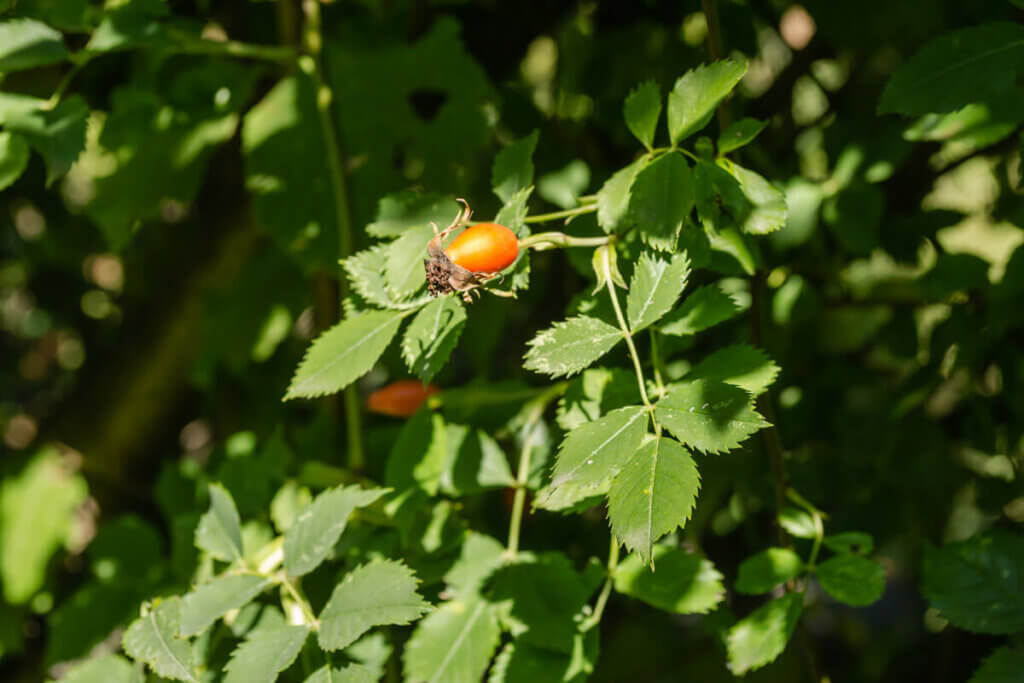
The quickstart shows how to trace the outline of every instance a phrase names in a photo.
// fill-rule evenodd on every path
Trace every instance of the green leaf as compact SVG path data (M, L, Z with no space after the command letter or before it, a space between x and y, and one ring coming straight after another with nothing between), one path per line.
M818 532L813 517L807 512L793 506L787 506L778 514L778 521L781 527L793 536L799 538L814 538Z
M784 548L771 547L744 560L739 566L735 589L739 592L749 594L756 594L767 593L779 585L800 575L804 569L804 563L794 551Z
M67 469L56 451L47 449L34 456L19 474L6 474L0 482L0 577L2 581L4 598L8 603L16 605L29 601L44 584L47 568L54 553L69 540L74 512L87 498L88 490L85 480Z
M0 190L7 188L19 178L27 166L30 154L29 146L24 138L17 134L6 131L0 131Z
M637 86L627 97L624 103L624 117L628 128L633 134L649 151L652 147L658 121L662 108L660 88L655 81L646 81Z
M660 250L673 250L684 220L693 208L695 199L693 175L685 158L680 153L672 152L660 157L639 171L632 185L629 203L630 219L639 226L641 236L648 245Z
M701 379L717 381L737 386L756 396L764 392L774 381L780 369L762 350L743 344L739 344L722 348L705 358L686 375L687 379Z
M159 601L145 616L136 619L129 627L122 638L122 644L126 653L133 659L144 662L150 666L155 673L165 678L184 681L197 681L192 668L193 653L191 645L188 641L178 638L180 598L176 597Z
M366 226L366 233L378 237L396 237L415 227L430 226L431 222L437 223L440 229L446 227L459 212L462 207L448 196L429 193L405 191L387 195L379 200L375 221Z
M403 626L417 619L430 608L416 591L417 581L412 571L399 562L392 560L380 560L359 567L348 573L342 582L337 585L320 616L320 629L318 639L321 648L330 651L345 648L374 626L394 624Z
M596 659L597 641L597 629L592 629L585 634L577 634L575 657L536 647L519 641L508 642L497 655L488 675L487 683L582 683L586 681Z
M53 109L44 109L42 100L35 101L30 98L19 98L14 102L0 102L0 121L8 131L19 133L44 159L47 170L47 187L66 173L78 158L85 145L86 126L89 110L82 97L75 95L63 98Z
M620 368L589 368L571 381L558 403L556 417L558 424L564 431L569 432L583 424L594 420L618 408L640 403L641 400L634 373Z
M210 508L203 514L195 531L195 543L196 547L223 561L231 562L241 559L243 550L239 513L230 494L221 484L211 484L208 489L210 498Z
M649 164L647 157L641 157L612 175L602 186L598 193L597 206L597 220L599 225L607 233L619 230L626 226L631 200L631 188L637 175Z
M369 371L388 346L398 330L404 314L394 311L369 311L352 318L348 318L325 332L310 346L291 381L285 399L300 397L315 397L339 391Z
M133 667L126 659L116 654L104 654L90 659L69 669L60 679L60 683L133 683L136 679Z
M754 410L751 396L744 390L734 386L714 381L697 380L680 385L656 404L656 415L663 425L685 444L706 453L721 453L736 448L748 437L769 424Z
M727 637L727 662L729 671L738 676L759 668L775 660L783 651L792 635L801 614L803 602L803 593L789 593L766 604L730 628Z
M709 560L681 549L657 544L653 551L653 559L658 571L654 571L636 554L632 554L619 564L614 575L614 587L617 592L633 597L660 609L677 614L706 614L717 606L725 598L725 589L722 582L723 577Z
M506 455L501 448L486 431L461 425L447 424L443 433L443 466L440 472L439 485L442 492L455 497L479 492L489 488L500 488L514 486L515 480L510 469Z
M445 575L443 580L456 597L465 597L478 593L481 586L493 571L506 562L505 545L491 537L472 531L468 531L462 544L459 557L452 565Z
M372 504L386 493L386 489L365 489L354 485L346 487L338 487L322 492L302 512L285 534L284 545L284 564L289 576L300 576L308 573L320 565L337 542L345 528L349 516L354 509Z
M491 184L495 193L502 201L507 203L519 191L530 186L533 181L534 169L532 158L540 134L536 130L529 135L503 148L496 156L491 175Z
M497 569L488 581L487 599L499 606L501 619L516 641L568 655L572 653L578 629L577 620L587 602L592 590L575 570L567 557L560 553L546 553L537 557L521 556L517 561Z
M258 630L234 650L230 659L225 667L227 673L223 683L272 683L277 680L278 673L288 668L297 657L309 634L309 627L305 625L287 625L274 628Z
M353 288L367 303L382 308L388 308L393 306L393 302L384 273L386 267L389 251L386 245L376 245L376 246L360 251L346 259L342 260L341 264L347 273Z
M251 199L253 213L257 222L272 235L279 245L307 267L333 265L338 253L338 229L329 181L330 175L321 128L317 123L316 97L313 83L307 76L299 73L281 79L244 117L242 125L242 146L245 162L245 184Z
M925 545L921 590L924 595L942 615L957 627L980 633L1007 634L1024 630L1024 537L1003 530L991 530L963 542L949 544L939 548Z
M408 368L426 382L430 381L442 368L457 344L466 320L466 312L460 300L454 296L447 296L437 298L421 309L406 330L402 344L402 352Z
M536 186L537 192L541 197L563 209L569 209L577 206L579 196L590 186L591 174L589 166L582 159L575 159L561 169L545 174L538 179Z
M673 90L668 97L668 129L673 146L701 129L709 122L720 102L725 99L747 71L747 62L724 59L689 71L677 80Z
M183 637L189 637L203 631L211 624L232 609L237 609L248 603L270 585L269 579L251 574L226 575L216 578L209 582L196 587L182 598L180 609L180 621L179 634Z
M842 602L852 606L866 606L878 600L885 591L886 577L883 567L876 562L862 556L847 554L839 554L817 565L815 571L817 578L822 588L833 597Z
M623 339L622 331L595 318L584 316L576 316L555 324L551 327L539 333L527 344L531 347L525 356L524 368L555 377L568 376L580 371L595 362Z
M61 33L41 22L33 19L23 18L0 22L0 73L9 73L64 61L69 54L64 44Z
M692 512L700 484L697 468L690 453L673 439L662 437L651 439L634 454L613 480L609 494L608 514L613 534L628 548L638 553L645 563L653 563L653 545L659 538L685 524Z
M990 23L948 33L933 40L913 56L892 75L883 92L878 107L879 113L898 113L910 116L954 111L970 103L981 102L998 96L1014 86L1024 66L1024 26L1013 23Z
M627 315L631 330L635 333L658 321L673 307L686 284L690 273L690 263L686 253L673 255L669 260L644 252L636 263L627 298Z
M427 254L426 249L428 242L434 237L433 228L429 225L412 227L408 229L386 247L387 253L385 268L385 278L390 295L397 301L410 297L425 285L425 272L423 261Z
M477 683L481 681L499 641L500 633L496 608L478 596L453 600L441 605L418 624L403 653L404 679L432 683Z
M734 216L741 231L748 234L765 235L779 230L786 225L787 215L787 207L784 193L767 181L764 177L729 160L723 159L718 162L738 181L740 190L747 201L748 205L739 211L734 208Z
M844 532L823 537L823 543L825 547L837 553L845 553L865 555L870 554L874 547L874 538L869 534L861 532Z
M707 285L696 290L685 298L681 306L667 316L659 326L661 333L679 336L692 335L725 321L739 313L739 309L732 297L716 285Z
M371 671L362 665L353 663L340 670L326 665L316 671L306 679L303 683L377 683L378 679Z
M405 423L389 454L384 479L386 485L400 492L411 487L421 488L432 496L437 493L447 458L446 425L443 416L421 409Z
M559 449L550 484L538 494L536 503L538 507L555 510L567 508L588 497L606 493L613 479L643 442L649 421L646 409L642 406L631 406L612 411L600 419L582 424L570 432L563 441Z
M764 129L767 125L767 121L761 121L751 118L744 118L729 125L720 135L717 142L718 155L725 155L745 146L755 139Z
M967 683L1017 683L1020 679L1021 671L1024 671L1024 646L1012 647L1008 645L999 648L989 655L971 677Z

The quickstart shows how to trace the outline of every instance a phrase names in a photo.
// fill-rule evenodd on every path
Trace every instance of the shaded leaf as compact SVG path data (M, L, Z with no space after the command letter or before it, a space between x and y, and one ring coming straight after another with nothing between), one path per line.
M230 494L221 484L211 484L208 488L210 500L210 506L207 512L203 514L195 531L195 546L220 560L231 562L241 559L243 550L239 513Z
M525 368L554 377L568 376L580 371L596 361L623 339L622 331L595 318L584 316L576 316L555 324L551 327L538 333L528 344L531 347L525 356Z
M822 588L834 598L851 606L865 606L873 603L882 597L886 583L886 576L883 567L876 562L858 555L842 554L831 557L818 565L814 571Z
M440 229L446 227L459 212L462 207L449 196L430 193L404 191L387 195L380 199L375 220L366 227L366 233L378 237L397 237L413 227L430 226L431 222L437 223Z
M641 400L634 373L620 368L589 368L571 381L558 403L556 420L562 429L568 432L585 423L594 420L618 408L640 403Z
M981 102L998 95L1013 87L1024 66L1024 25L1009 23L990 23L948 33L933 40L913 56L892 75L881 96L878 107L879 113L898 113L910 116L953 111L973 102Z
M303 683L377 683L378 679L371 671L362 665L353 663L341 669L334 668L329 665L320 668L307 678Z
M613 534L628 548L638 553L645 563L653 563L653 545L659 538L685 524L692 512L700 484L697 468L690 453L676 441L663 437L650 439L629 460L614 479L609 492L608 514Z
M659 330L666 334L681 336L694 334L729 319L738 313L739 309L731 296L715 285L707 285L696 290L685 298L681 306L665 317L659 326Z
M764 392L774 381L780 369L762 350L743 344L739 344L719 349L705 358L687 374L687 379L701 379L717 381L737 386L756 396Z
M404 625L416 620L429 609L429 604L424 602L416 590L417 581L412 571L398 561L382 560L360 566L346 575L342 582L337 585L320 615L320 627L318 642L323 649L330 651L345 648L374 626L393 624Z
M598 193L597 206L597 221L601 228L608 233L618 230L624 226L631 200L630 190L637 175L649 163L647 157L641 157L615 173L603 184Z
M938 548L925 545L921 589L922 593L942 615L957 627L980 633L1006 634L1024 630L1024 537L1003 530L992 530L962 542L949 544Z
M804 569L804 562L792 549L772 547L758 553L744 560L739 567L735 588L739 593L756 594L767 593L779 585L800 575Z
M402 346L402 352L408 368L426 382L433 378L442 368L456 345L466 320L466 312L460 300L454 296L447 296L437 298L422 308L405 331Z
M660 88L655 81L645 81L632 90L624 102L624 116L627 126L632 133L646 148L651 149L662 107Z
M387 285L387 281L384 274L389 252L386 245L376 245L376 246L360 251L346 259L342 260L341 264L348 275L349 280L353 288L367 303L382 308L392 307L393 302Z
M477 683L481 681L499 641L500 633L496 608L480 597L475 596L444 603L419 622L403 653L404 674L405 680L435 683Z
M749 205L739 210L734 209L734 215L741 231L750 234L762 235L777 231L787 224L787 207L784 193L759 174L726 159L719 162L731 173L738 183L741 190Z
M627 298L627 315L631 331L635 333L658 321L673 307L686 284L690 271L690 263L685 253L674 255L667 260L645 252L636 263Z
M678 79L668 97L668 128L671 140L674 145L703 128L710 120L720 102L726 98L747 71L747 62L725 59L701 66L689 71Z
M43 100L37 100L33 106L25 106L30 98L21 98L20 102L12 107L6 103L0 104L0 120L8 131L19 133L43 158L47 169L47 187L66 173L77 159L85 146L86 126L89 109L80 95L63 98L54 108L43 108Z
M656 415L663 425L685 444L707 453L721 453L736 448L748 437L769 424L754 410L751 396L744 390L734 386L714 381L696 380L681 385L674 389L656 404Z
M530 186L533 181L534 169L532 158L540 134L536 130L527 136L503 148L496 156L491 175L491 184L495 193L502 201L507 203L516 193Z
M652 571L649 565L637 554L632 554L619 564L614 575L614 587L617 592L633 597L665 611L681 614L706 614L717 606L725 597L723 577L708 559L681 549L657 544L653 551L653 561L658 571Z
M481 586L494 570L503 565L506 559L505 546L494 538L470 530L466 535L461 547L459 557L444 576L444 581L457 597L465 597L478 592Z
M326 331L312 343L295 373L284 399L300 397L314 397L339 391L369 371L388 346L398 330L404 314L394 311L368 311L353 318L348 318Z
M647 244L659 250L674 250L677 238L684 220L693 208L695 199L693 175L685 158L680 153L672 152L660 157L640 170L632 184L629 202L630 219L638 225L642 237Z
M717 143L718 155L725 155L750 143L762 132L767 125L767 121L761 121L751 118L744 118L729 125L719 136Z
M345 528L349 516L355 508L369 505L385 494L387 489L365 489L355 485L330 489L321 493L305 508L285 534L284 543L284 566L290 576L299 576L308 573L320 565L337 542Z
M969 680L968 683L1015 683L1020 680L1021 673L1024 669L1024 647L1003 646L997 649L985 659Z
M235 649L225 668L227 673L223 683L272 683L277 680L278 673L288 668L298 655L309 633L309 627L305 625L287 625L269 629L262 629L257 631Z
M801 614L803 602L803 593L788 593L782 597L767 603L729 629L727 640L727 662L729 670L735 675L742 675L749 671L757 669L775 660L784 650L792 635Z
M874 547L874 540L871 535L863 532L844 532L823 537L823 543L825 547L837 553L848 553L866 555L871 553Z
M69 669L60 679L60 683L132 683L136 680L134 668L125 658L116 654L105 654L90 659Z

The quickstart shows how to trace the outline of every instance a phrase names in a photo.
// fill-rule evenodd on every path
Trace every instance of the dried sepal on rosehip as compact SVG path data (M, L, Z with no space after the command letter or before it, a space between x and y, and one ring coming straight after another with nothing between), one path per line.
M515 262L519 252L518 238L509 228L495 223L482 223L467 228L445 249L442 241L455 230L467 225L473 213L465 200L459 198L464 207L448 227L439 232L434 224L435 236L427 245L428 258L424 260L429 291L434 296L459 291L467 302L471 301L470 293L486 282L498 276L500 272Z

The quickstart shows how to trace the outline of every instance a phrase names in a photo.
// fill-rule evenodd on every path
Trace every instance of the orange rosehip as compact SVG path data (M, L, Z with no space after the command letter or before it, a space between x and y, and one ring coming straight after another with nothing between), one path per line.
M368 396L366 404L370 412L396 417L411 417L429 397L439 392L439 388L431 384L425 385L417 380L407 379L393 382L373 392Z

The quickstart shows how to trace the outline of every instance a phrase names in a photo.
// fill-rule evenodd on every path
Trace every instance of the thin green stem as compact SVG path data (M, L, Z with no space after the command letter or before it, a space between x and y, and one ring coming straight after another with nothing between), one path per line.
M532 248L538 250L562 247L594 247L606 244L611 240L611 236L583 237L576 237L559 232L545 232L532 235L519 241L519 248L524 249Z
M538 223L558 220L594 212L597 210L596 204L585 205L561 211L535 215L527 217L524 221L526 223Z
M305 622L314 630L318 629L319 624L308 601L302 594L298 587L294 583L283 571L269 577L285 589L291 597L299 606L303 614Z
M167 51L180 54L185 54L234 57L279 63L289 63L295 60L298 56L295 50L288 46L268 45L261 45L231 40L222 41L198 39L194 36L170 27L164 27L167 35L180 41L177 45L167 46Z
M333 94L324 77L322 59L323 42L319 0L303 0L302 5L305 21L303 32L303 47L305 54L299 61L300 69L312 78L315 87L317 111L327 159L331 192L334 205L339 243L339 257L344 260L353 253L353 235L342 152L333 117ZM365 466L359 396L355 385L349 385L344 392L344 397L349 468L360 472ZM343 277L339 284L339 295L342 300L348 296L349 288L347 281Z
M650 346L654 380L657 390L659 398L663 397L666 393L666 389L663 377L665 371L657 337L657 332L653 326L650 330Z
M581 631L587 631L597 626L600 622L612 588L619 558L619 543L613 533L610 542L609 554L606 569L606 578L594 607L593 613L588 618L581 626Z
M532 440L532 424L525 432L523 445L521 449L518 467L516 485L517 486L513 502L507 547L507 555L514 560L518 551L522 518L525 504L526 490L526 484L530 470L531 456L533 447Z
M615 292L615 286L611 271L609 250L605 249L603 256L603 266L606 285L621 330L634 366L642 402L650 414L655 428L655 433L660 436L661 428L655 416L654 408L648 397L645 380L639 356L634 343L631 332L627 324Z

